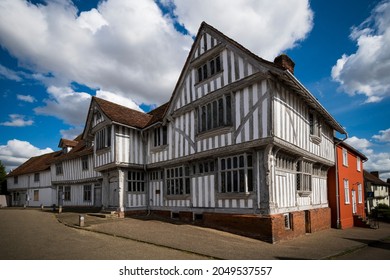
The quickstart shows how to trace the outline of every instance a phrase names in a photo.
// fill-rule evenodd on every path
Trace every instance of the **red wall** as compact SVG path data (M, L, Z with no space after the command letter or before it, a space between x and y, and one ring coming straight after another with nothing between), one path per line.
M336 151L337 155L338 175L339 204L340 220L340 225L342 229L353 227L353 217L352 190L355 190L356 198L356 214L365 217L364 204L364 192L363 169L362 158L361 161L360 171L357 170L357 155L351 150L346 147L348 154L348 166L343 166L343 147L337 146ZM336 181L336 168L332 167L328 172L328 193L329 205L332 211L331 216L331 221L332 227L337 227L337 212ZM349 183L349 204L345 204L344 179L348 179ZM359 204L358 195L358 183L362 184L362 202Z

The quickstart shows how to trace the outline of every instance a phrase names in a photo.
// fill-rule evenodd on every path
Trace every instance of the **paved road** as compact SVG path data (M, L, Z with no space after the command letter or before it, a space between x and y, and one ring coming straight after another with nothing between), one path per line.
M390 239L386 239L386 240L377 241L369 244L367 246L360 249L344 255L335 258L333 259L340 260L379 260L377 259L386 260L390 260Z
M43 260L54 260L58 259L81 260L86 259L93 260L138 259L136 260L151 259L163 259L167 260L176 259L205 259L202 256L181 251L144 243L76 229L64 226L63 224L59 223L53 214L36 210L11 209L13 210L0 209L0 259L7 260L28 260L32 259Z

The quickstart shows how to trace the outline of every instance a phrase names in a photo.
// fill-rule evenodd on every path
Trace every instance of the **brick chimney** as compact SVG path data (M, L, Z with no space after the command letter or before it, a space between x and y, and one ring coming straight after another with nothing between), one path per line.
M378 178L379 178L379 171L374 171L370 172L372 175Z
M293 74L294 74L294 70L295 64L293 60L288 56L285 54L281 54L274 59L274 63L278 65L287 70L288 70Z

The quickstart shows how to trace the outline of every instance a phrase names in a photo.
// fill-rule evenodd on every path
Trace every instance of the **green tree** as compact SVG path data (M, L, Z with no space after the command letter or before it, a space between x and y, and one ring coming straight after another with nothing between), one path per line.
M0 159L0 190L0 194L7 194L7 182L6 177L7 173L6 172L5 167L1 161Z

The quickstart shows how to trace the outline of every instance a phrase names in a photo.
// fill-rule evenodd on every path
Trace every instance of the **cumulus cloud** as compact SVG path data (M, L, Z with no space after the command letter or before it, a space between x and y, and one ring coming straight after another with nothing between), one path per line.
M30 95L22 95L18 94L17 97L17 99L25 102L32 103L36 102L36 98Z
M387 74L390 73L390 54L389 50L390 42L390 0L380 2L373 10L371 16L358 27L353 27L350 36L352 40L356 41L357 47L357 52L349 55L344 54L332 68L332 78L340 84L340 89L351 95L360 94L366 95L366 103L380 102L383 98L390 96L390 76Z
M18 114L11 114L9 115L10 121L8 121L0 123L1 126L18 127L22 127L29 126L33 125L34 121L30 119L26 119L26 116Z
M374 139L380 142L390 143L390 128L385 130L380 130L378 135L374 135L373 138Z
M26 141L22 141L17 139L13 139L8 141L6 145L0 145L0 159L5 166L7 171L15 168L23 163L33 156L37 156L48 153L53 152L53 150L49 148L40 149L40 148L34 146L30 143Z
M41 80L48 86L65 87L74 81L92 88L115 93L131 99L137 104L161 104L169 99L192 44L192 36L204 19L226 34L265 58L272 59L282 51L292 47L305 38L312 27L313 14L307 0L281 1L261 1L245 0L235 1L226 5L226 1L169 1L174 4L177 17L173 19L169 16L163 14L154 0L135 1L119 0L100 1L97 7L79 14L76 8L71 1L47 1L47 4L33 4L24 0L3 0L0 4L0 16L2 20L0 27L0 44L18 59L19 65L32 72L31 76ZM175 30L175 20L180 21L191 33L186 35ZM242 24L245 20L245 33Z
M206 21L228 36L234 39L255 53L268 60L272 60L283 51L294 47L300 41L306 38L313 26L313 13L309 5L309 1L295 0L289 1L279 0L269 1L247 0L229 1L228 5L225 0L215 0L211 1L207 0L192 1L180 0L165 0L161 1L167 8L171 8L178 22L183 25L189 31L191 35L196 35L199 25L202 21Z
M390 176L390 152L375 152L381 147L376 147L375 151L373 142L363 138L359 138L354 136L347 139L346 142L350 145L358 150L364 154L369 159L364 164L364 169L371 171L379 171L381 179L386 181ZM377 140L376 134L372 138ZM384 135L383 133L379 135Z
M45 106L41 107L34 108L35 113L41 115L53 116L58 118L62 120L67 124L76 126L84 124L91 98L90 94L83 92L75 92L72 88L68 87L60 87L50 86L47 90L49 94L49 98L44 100Z
M78 136L83 132L83 126L78 126L76 127L72 127L68 129L62 129L60 130L61 138L72 140L76 138Z
M107 91L99 90L96 92L96 96L98 97L109 101L135 110L143 112L143 110L132 100L123 96Z

